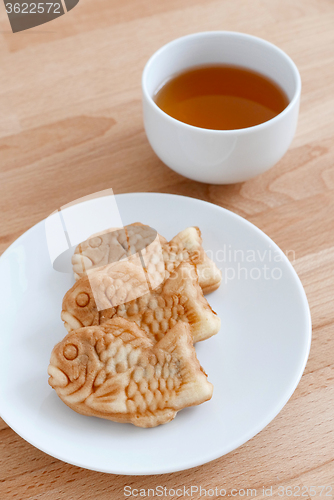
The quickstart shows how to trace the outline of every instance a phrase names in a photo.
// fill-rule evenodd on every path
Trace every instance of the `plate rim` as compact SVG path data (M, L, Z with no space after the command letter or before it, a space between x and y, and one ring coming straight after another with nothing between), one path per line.
M263 420L248 433L232 444L222 453L209 454L206 456L201 455L201 459L195 459L182 466L160 468L159 471L153 469L149 471L136 470L126 471L122 469L118 470L113 467L113 470L87 465L83 465L79 462L71 460L70 461L59 454L55 454L42 446L34 444L34 439L25 437L25 433L17 430L15 425L11 426L3 415L3 409L0 407L0 416L10 428L31 445L50 456L69 464L89 470L105 473L118 475L131 476L161 475L178 472L195 468L218 459L237 449L254 437L267 427L272 420L281 412L295 391L303 375L309 356L312 338L312 321L310 309L305 290L298 275L290 261L274 240L255 225L243 217L230 210L210 202L194 197L168 193L150 192L131 192L129 193L114 194L117 204L117 199L136 196L142 197L147 196L154 198L160 197L184 199L187 203L190 200L196 203L208 205L218 211L222 211L226 213L231 217L245 224L272 245L283 257L285 264L287 264L294 277L304 305L306 324L305 332L306 344L306 348L305 355L298 374L295 381L287 395L282 406L276 407L270 412L266 419ZM36 231L37 227L44 223L46 219L42 219L23 233L12 243L5 250L0 256L0 260L15 246L31 232ZM94 201L95 199L82 201L83 205Z

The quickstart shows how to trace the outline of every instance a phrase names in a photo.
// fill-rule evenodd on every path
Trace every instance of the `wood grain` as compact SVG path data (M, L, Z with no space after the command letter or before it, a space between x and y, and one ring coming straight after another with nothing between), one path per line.
M272 499L282 499L279 487L332 485L334 496L334 321L333 317L334 267L334 5L332 0L163 0L157 3L150 0L82 0L74 10L49 24L12 35L4 7L0 5L0 196L0 252L4 251L20 234L64 204L82 196L110 187L117 193L137 191L152 191L182 194L210 201L238 213L260 227L286 252L300 276L310 303L313 325L313 339L309 361L298 388L282 412L258 435L237 450L213 462L191 470L162 476L128 477L103 474L84 470L61 462L28 445L0 419L0 500L72 500L87 499L106 500L124 498L124 485L147 489L161 485L171 488L200 485L204 488L257 489L257 497L264 498L263 487L272 489ZM242 31L265 38L278 45L294 59L300 70L303 86L299 124L294 141L285 157L270 171L248 182L227 186L214 186L190 181L171 171L158 160L147 142L142 123L140 77L145 62L156 49L172 39L192 32L222 29Z

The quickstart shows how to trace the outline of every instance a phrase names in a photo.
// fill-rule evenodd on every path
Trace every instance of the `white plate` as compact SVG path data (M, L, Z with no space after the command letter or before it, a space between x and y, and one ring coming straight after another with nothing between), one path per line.
M1 307L0 362L0 412L2 417L19 435L38 448L59 459L88 469L121 474L156 474L182 470L208 462L240 446L264 428L284 406L297 386L307 361L311 338L311 324L309 308L303 288L291 264L275 243L255 226L238 216L217 206L198 200L174 195L141 193L115 196L124 225L137 221L145 222L169 239L187 226L197 225L201 228L205 249L212 252L216 262L223 271L223 282L220 289L207 297L222 321L221 331L215 337L196 345L197 354L214 387L212 400L202 405L181 411L171 423L149 430L80 415L69 409L48 385L47 369L52 347L67 334L60 318L62 297L74 281L72 275L56 272L51 266L46 243L44 222L39 223L19 238L0 258L0 303Z

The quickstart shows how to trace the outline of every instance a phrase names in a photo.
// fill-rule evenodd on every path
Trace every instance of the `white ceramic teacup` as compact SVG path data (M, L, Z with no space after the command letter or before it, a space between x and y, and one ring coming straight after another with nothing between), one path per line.
M204 32L190 35L174 40L161 48L150 58L145 67L142 78L143 106L144 125L148 139L153 149L160 159L173 170L191 179L207 183L224 184L244 181L266 171L279 161L288 149L296 130L301 89L301 80L297 67L288 55L274 45L262 39L247 34L232 32ZM280 114L268 121L253 127L233 130L211 130L188 125L169 116L155 104L153 97L158 88L173 75L183 70L205 64L227 64L252 69L275 81L286 93L290 103Z

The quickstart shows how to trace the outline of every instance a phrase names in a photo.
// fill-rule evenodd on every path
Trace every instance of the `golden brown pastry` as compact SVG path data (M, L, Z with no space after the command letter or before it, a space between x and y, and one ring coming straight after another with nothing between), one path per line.
M195 265L198 274L200 286L205 294L209 293L217 289L221 282L221 273L215 264L205 253L202 244L201 231L196 227L191 227L182 231L169 242L159 235L153 240L151 227L138 223L134 223L116 231L105 231L78 245L72 258L73 271L76 279L82 278L90 271L97 269L101 270L103 266L118 260L130 258L140 250L142 261L136 261L144 265L148 274L149 281L153 289L161 283L163 279L167 279L170 273L182 262L189 261Z
M171 421L179 410L189 406L201 404L211 398L213 389L197 358L188 324L180 322L155 345L136 324L121 318L115 318L100 326L81 328L69 334L53 348L48 372L50 376L49 382L63 402L75 411L84 415L100 417L118 422L127 422L142 427L152 427Z
M181 262L188 261L195 265L197 271L199 284L205 295L219 288L221 282L222 276L221 272L213 261L208 257L203 248L202 243L201 230L197 227L190 227L178 233L169 243L162 245L165 265L167 273L171 273Z
M133 300L129 300L132 292L131 286L128 287L129 297L123 289L119 272L116 277L113 273L115 264L105 268L103 272L93 274L89 277L81 278L66 294L63 300L63 308L61 316L68 331L74 330L83 326L99 325L114 317L122 317L134 322L147 334L150 339L156 342L163 338L167 331L180 321L189 323L194 342L206 339L219 332L220 326L220 319L208 304L198 283L198 278L194 265L185 262L178 266L162 286ZM120 262L116 264L122 269L122 265L127 264L131 278L129 283L134 280L140 284L140 280L134 277L136 272L143 272L141 267L130 263ZM125 303L113 302L118 286Z

